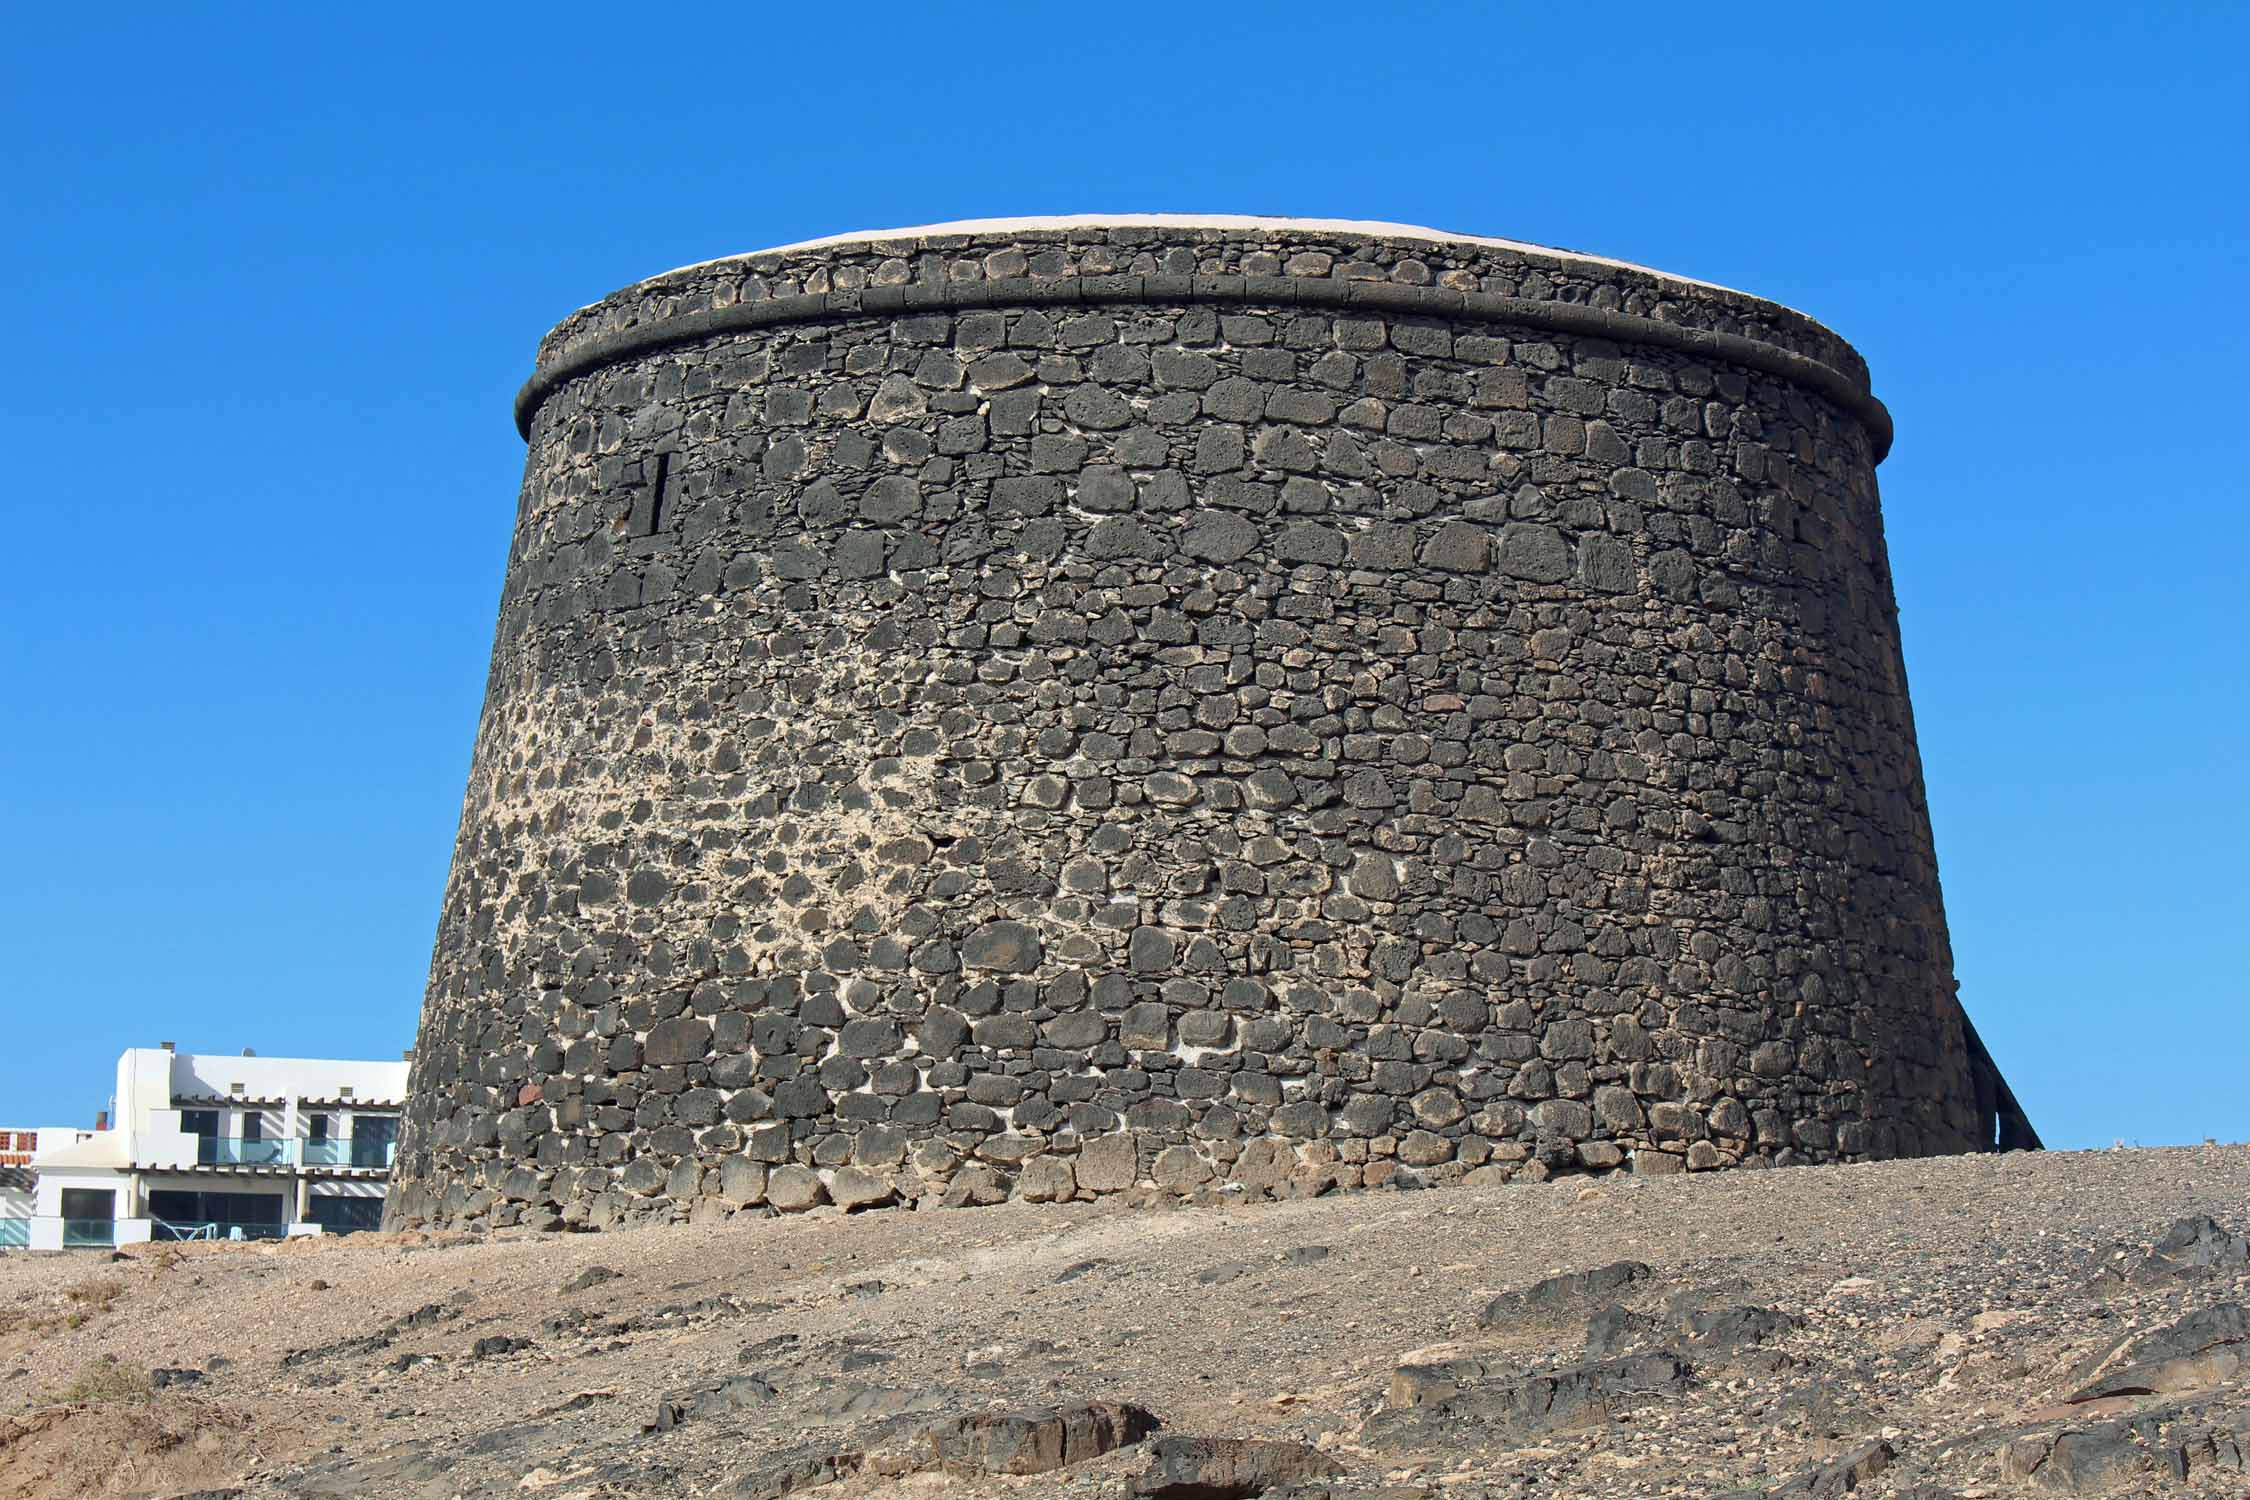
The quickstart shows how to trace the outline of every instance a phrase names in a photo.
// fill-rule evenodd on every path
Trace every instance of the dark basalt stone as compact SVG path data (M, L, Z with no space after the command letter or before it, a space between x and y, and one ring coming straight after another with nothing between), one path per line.
M1957 1003L1873 477L1891 426L1850 346L1806 317L1740 293L1579 255L1422 232L1255 221L1225 225L1067 223L865 238L707 263L640 283L569 316L545 341L517 409L529 445L482 720L434 954L387 1223L601 1229L691 1216L1128 1193L1192 1198L1867 1159L2037 1143Z

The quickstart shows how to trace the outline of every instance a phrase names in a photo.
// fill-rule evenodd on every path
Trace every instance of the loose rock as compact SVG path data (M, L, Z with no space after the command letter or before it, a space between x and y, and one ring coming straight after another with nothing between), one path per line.
M992 1413L961 1418L924 1428L913 1443L918 1466L956 1474L1035 1474L1073 1465L1139 1441L1161 1425L1146 1409L1127 1403L1093 1403L1037 1413Z
M1339 1468L1318 1450L1304 1443L1212 1437L1168 1436L1153 1442L1150 1466L1130 1482L1129 1493L1144 1500L1251 1500L1279 1487L1332 1477Z

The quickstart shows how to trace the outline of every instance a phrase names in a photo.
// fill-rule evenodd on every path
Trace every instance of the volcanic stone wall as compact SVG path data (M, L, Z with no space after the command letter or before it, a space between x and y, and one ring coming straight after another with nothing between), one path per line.
M1856 355L1818 324L1753 298L1616 264L1494 242L1283 223L1119 223L908 231L713 262L638 284L563 322L518 403L530 445L482 721L432 968L391 1223L593 1225L839 1203L1234 1194L1887 1157L1991 1146L1994 1083L1956 1002L1873 477L1890 432Z

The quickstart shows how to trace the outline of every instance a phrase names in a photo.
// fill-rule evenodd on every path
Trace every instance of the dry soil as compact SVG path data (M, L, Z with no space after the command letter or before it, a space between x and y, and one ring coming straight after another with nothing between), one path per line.
M1378 1193L1230 1207L1138 1211L1092 1204L765 1218L600 1235L470 1239L365 1235L322 1242L0 1257L0 1500L46 1497L631 1497L915 1494L1044 1496L1160 1493L1163 1437L1287 1440L1318 1451L1168 1449L1173 1470L1218 1454L1240 1477L1162 1493L1250 1496L1265 1457L1302 1458L1265 1496L1602 1497L1747 1495L1977 1497L2074 1493L2250 1497L2250 1146L2205 1146ZM1162 1424L1160 1434L1041 1474L932 1469L924 1429L994 1412L1039 1413L1096 1402L1137 1404ZM976 1451L1023 1465L1041 1427ZM1591 1282L1548 1278L1626 1263Z

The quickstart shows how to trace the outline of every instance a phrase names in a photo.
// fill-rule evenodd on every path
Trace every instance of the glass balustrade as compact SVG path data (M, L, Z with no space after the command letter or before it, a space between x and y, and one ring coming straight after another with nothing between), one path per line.
M28 1248L30 1220L23 1218L0 1218L0 1249L17 1248Z
M395 1143L385 1140L331 1140L302 1141L302 1163L309 1168L319 1166L388 1169L395 1153Z
M115 1243L114 1219L75 1219L65 1218L63 1222L62 1244L66 1248L80 1247L111 1246Z
M204 1136L198 1138L198 1163L204 1165L282 1166L287 1165L385 1170L391 1166L396 1152L396 1140L382 1137L343 1139L244 1139L228 1137Z
M283 1165L291 1159L290 1142L278 1139L247 1139L213 1136L199 1137L198 1162L205 1165Z
M352 1167L386 1170L392 1163L396 1147L394 1141L381 1139L352 1141Z

